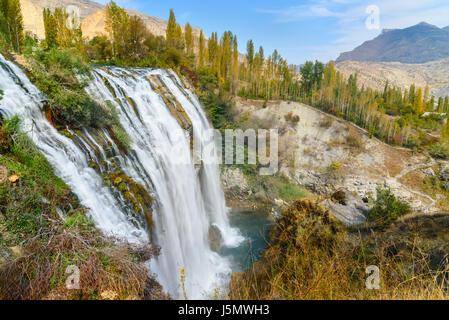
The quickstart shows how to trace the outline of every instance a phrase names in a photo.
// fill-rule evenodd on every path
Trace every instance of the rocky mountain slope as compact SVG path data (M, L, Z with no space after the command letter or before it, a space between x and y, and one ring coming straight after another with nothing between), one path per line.
M370 138L364 130L347 122L324 113L316 109L300 103L278 102L269 102L265 109L262 102L238 99L236 103L236 109L240 116L247 114L257 123L264 123L268 121L272 128L279 128L280 173L290 180L306 187L315 194L327 198L338 190L345 190L346 195L351 195L351 205L328 204L335 216L347 224L356 224L364 221L364 207L363 200L375 195L377 187L390 188L398 198L410 204L414 211L424 213L447 211L449 203L446 192L440 187L449 176L449 167L447 163L435 161L424 154L416 154L409 150L390 146L376 139ZM232 172L237 184L244 186L248 184L242 179L243 175ZM224 175L225 186L232 188L232 178L227 170ZM293 123L286 118L289 113L300 117L299 123Z
M382 62L422 63L438 60L449 56L449 28L442 29L424 22L405 29L384 30L381 35L372 40L367 41L360 46L349 52L342 53L337 60L337 62L348 60Z
M45 38L45 31L42 18L42 12L44 8L48 8L53 9L57 7L63 7L70 11L72 8L77 7L79 11L83 35L90 40L93 36L104 34L105 24L105 6L95 2L87 0L20 0L22 9L25 30L34 33L39 38ZM167 24L167 21L159 18L150 16L134 10L127 10L128 14L141 17L145 23L149 31L158 36L165 36ZM193 27L194 36L199 37L200 32L199 28Z
M344 61L336 63L336 68L347 77L354 73L358 73L359 84L379 90L383 90L387 80L391 85L403 88L409 88L412 83L419 87L423 88L428 84L432 94L437 97L449 95L449 57L446 58L422 64L407 64L395 62L373 62L351 61Z

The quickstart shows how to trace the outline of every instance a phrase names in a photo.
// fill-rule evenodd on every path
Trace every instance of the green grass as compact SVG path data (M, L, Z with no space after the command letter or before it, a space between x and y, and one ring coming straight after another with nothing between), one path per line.
M289 201L294 201L303 198L307 197L308 193L305 189L304 187L295 184L287 183L279 190L279 194L282 200Z
M309 193L305 187L298 184L288 179L284 176L275 175L271 176L259 176L257 172L245 170L242 166L242 171L245 176L254 195L261 191L265 192L265 193L270 200L279 199L289 202L298 200L309 196Z

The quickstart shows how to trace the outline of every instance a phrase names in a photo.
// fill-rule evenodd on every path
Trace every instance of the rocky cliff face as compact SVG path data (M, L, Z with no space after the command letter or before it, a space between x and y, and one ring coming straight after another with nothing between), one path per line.
M40 38L45 38L45 32L43 20L43 9L39 5L35 4L29 0L20 0L21 7L22 11L24 26L25 31L28 31L36 35Z
M435 26L423 22L419 24L408 28L391 30L384 32L373 40L367 41L360 46L349 52L342 53L336 62L348 60L363 61L386 62L419 63L424 63L444 58L449 56L449 33L447 28L441 29Z
M267 107L263 108L263 102L237 99L236 108L240 114L248 114L259 122L269 120L272 128L279 128L280 173L292 181L306 187L316 195L328 198L338 190L342 190L355 197L352 202L357 203L357 206L331 206L335 216L347 224L360 223L363 219L363 205L361 201L376 195L377 187L390 188L398 198L410 204L416 212L432 213L447 210L448 205L446 192L437 187L444 182L445 172L449 172L447 163L434 161L425 155L413 153L407 149L390 146L376 139L371 139L364 130L342 120L300 103L278 102L269 102ZM300 117L299 123L291 123L284 117L290 113ZM239 176L239 182L242 178L233 171L232 176ZM226 174L224 181L231 180Z
M62 7L68 9L75 7L79 8L80 17L83 34L86 38L90 39L94 37L105 33L105 6L96 2L85 0L20 0L21 4L25 27L25 30L34 33L39 38L45 38L45 31L43 23L42 12L44 8L48 8L53 9L57 7ZM137 16L141 17L150 32L158 36L165 36L167 24L167 21L159 18L150 16L134 10L127 10L128 14L132 16ZM199 28L193 27L194 36L199 37L200 32Z

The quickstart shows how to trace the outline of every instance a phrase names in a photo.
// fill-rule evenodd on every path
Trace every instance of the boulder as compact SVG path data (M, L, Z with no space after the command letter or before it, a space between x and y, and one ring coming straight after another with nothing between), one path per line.
M441 166L440 176L440 180L445 181L449 181L449 166L448 164Z
M278 208L283 208L288 206L288 203L283 200L279 199L274 199L274 206Z
M246 179L241 170L237 168L227 168L223 171L222 176L222 181L225 188L226 189L232 189L236 187L238 187L240 191L245 192L243 193L248 193L249 189L249 187Z
M429 177L433 177L436 176L434 170L431 168L424 168L426 169L422 169L421 172L425 175Z
M350 226L362 224L366 222L366 215L370 209L365 201L357 194L352 193L345 189L339 189L333 194L332 194L331 198L326 200L320 204L327 208L334 217L346 225Z
M212 250L217 253L220 253L220 247L222 240L222 236L221 232L217 226L213 225L209 227L208 237L208 241L210 245Z

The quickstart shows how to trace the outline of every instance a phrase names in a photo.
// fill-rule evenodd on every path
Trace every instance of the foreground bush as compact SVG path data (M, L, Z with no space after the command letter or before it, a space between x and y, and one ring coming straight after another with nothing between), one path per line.
M445 260L444 248L429 255L429 249L436 244L425 240L427 236L412 231L421 229L430 222L411 221L397 227L393 233L376 233L368 229L347 230L330 216L328 212L315 204L307 201L298 201L284 211L276 226L270 235L269 244L262 257L249 271L234 275L230 285L230 298L247 300L268 299L283 300L360 299L441 299L449 298L445 281L448 275L448 266ZM373 265L380 268L380 290L368 290L365 285L367 277L366 268ZM449 221L446 215L445 230Z
M377 188L377 196L375 201L374 206L368 215L368 220L375 222L381 226L387 226L397 221L401 217L407 214L411 211L410 205L397 199L390 189L383 189Z

